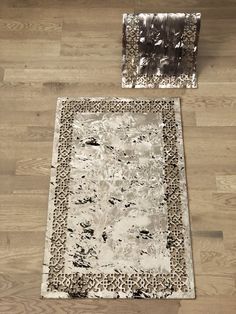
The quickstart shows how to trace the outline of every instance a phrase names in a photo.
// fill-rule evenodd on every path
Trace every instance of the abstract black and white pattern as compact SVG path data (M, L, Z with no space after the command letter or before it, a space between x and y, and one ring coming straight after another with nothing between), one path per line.
M123 56L122 79L122 87L129 88L197 88L196 63L200 25L200 13L159 13L153 14L142 13L138 14L123 14Z
M56 121L49 201L49 207L42 289L42 296L61 298L73 297L84 298L194 298L194 288L189 229L189 224L184 165L179 99L157 99L153 100L113 98L82 98L78 99L60 98L58 102Z

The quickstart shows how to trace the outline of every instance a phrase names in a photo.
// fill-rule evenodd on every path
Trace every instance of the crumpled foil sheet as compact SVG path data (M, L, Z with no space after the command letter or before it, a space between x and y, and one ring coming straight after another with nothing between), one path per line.
M122 78L122 88L197 88L196 64L201 13L141 13L139 14L123 14L123 55Z

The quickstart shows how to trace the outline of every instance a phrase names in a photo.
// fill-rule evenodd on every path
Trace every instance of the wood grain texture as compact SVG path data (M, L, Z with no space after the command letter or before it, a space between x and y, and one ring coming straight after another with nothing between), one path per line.
M168 1L114 0L1 0L0 9L0 178L0 313L21 313L136 314L200 314L232 314L236 312L236 128L236 66L235 49L236 25L235 20L236 0L219 1L215 0L172 0ZM56 100L58 96L92 96L153 97L172 96L181 97L184 133L186 165L189 195L197 299L188 301L168 300L40 300L40 290L47 208L49 179ZM121 16L123 12L174 12L189 11L202 13L202 24L199 47L199 88L195 90L121 90Z

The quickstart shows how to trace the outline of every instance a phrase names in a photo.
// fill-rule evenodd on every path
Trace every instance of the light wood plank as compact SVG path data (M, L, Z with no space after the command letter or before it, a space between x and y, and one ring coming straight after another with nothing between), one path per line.
M223 193L236 193L236 174L230 175L218 175L217 173L216 177L216 181L217 191Z
M235 56L236 44L235 1L195 0L159 0L126 0L122 1L110 0L99 1L93 0L1 0L0 7L0 169L0 281L0 313L27 313L130 314L166 314L234 314L236 310L235 286L236 278L236 230L236 192L235 188L236 160L236 60ZM54 122L55 118L56 99L61 96L100 96L135 97L181 97L187 175L197 300L183 300L40 300L40 288L46 223ZM129 12L202 12L202 20L198 57L199 88L194 90L183 90L121 89L120 75L121 57L121 25L122 13Z

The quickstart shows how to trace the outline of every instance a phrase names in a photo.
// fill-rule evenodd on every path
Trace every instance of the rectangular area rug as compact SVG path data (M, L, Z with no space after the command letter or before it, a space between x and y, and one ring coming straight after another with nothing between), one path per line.
M49 298L194 298L194 285L186 186L180 108L180 103L178 98L152 99L96 98L82 98L76 99L60 98L57 105L50 187L45 256L43 270L42 296Z
M127 88L197 88L197 83L196 64L201 13L141 13L137 14L123 14L123 56L122 79L122 87Z

